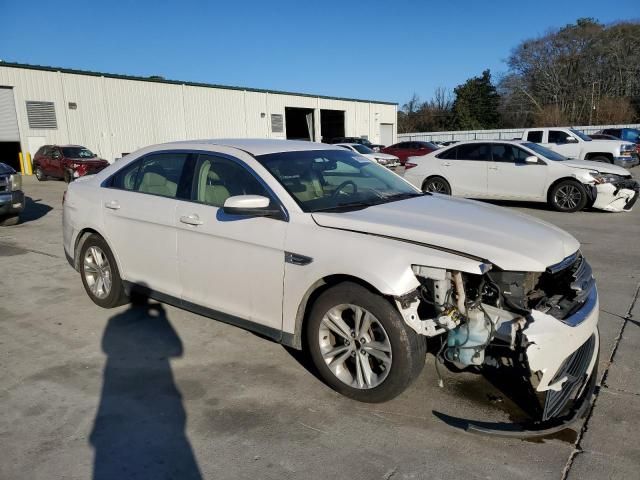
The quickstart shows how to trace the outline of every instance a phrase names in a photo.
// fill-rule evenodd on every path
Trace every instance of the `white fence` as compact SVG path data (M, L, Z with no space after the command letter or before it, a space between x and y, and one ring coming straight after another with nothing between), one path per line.
M484 130L462 131L432 132L427 132L405 133L397 135L398 142L405 141L443 141L456 140L461 141L465 140L488 139L520 139L525 128L520 129L504 129ZM605 128L640 128L640 124L625 124L623 125L611 125L581 126L571 127L586 134L594 133Z

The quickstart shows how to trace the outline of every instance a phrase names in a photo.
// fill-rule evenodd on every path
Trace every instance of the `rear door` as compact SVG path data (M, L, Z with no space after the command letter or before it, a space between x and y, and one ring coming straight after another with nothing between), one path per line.
M537 164L526 163L525 159L531 154L520 148L510 144L497 143L491 145L492 160L488 168L488 189L487 196L490 198L516 200L544 200L547 186L547 165L539 159Z
M63 168L62 170L63 155L61 149L58 147L52 147L50 153L48 157L48 170L47 174L59 178L63 178Z
M454 195L478 198L484 198L487 194L487 170L491 157L489 144L485 143L470 143L460 145L444 152L440 160L441 171L450 184Z
M125 279L153 290L179 298L181 291L178 273L177 258L177 231L175 217L177 198L184 195L184 181L183 175L188 157L188 153L175 151L149 154L124 167L109 179L109 187L102 190L104 221L107 238L119 259Z

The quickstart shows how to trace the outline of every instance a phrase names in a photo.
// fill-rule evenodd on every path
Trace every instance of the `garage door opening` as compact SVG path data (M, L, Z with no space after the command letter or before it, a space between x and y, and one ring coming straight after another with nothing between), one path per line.
M312 141L315 139L314 124L314 109L285 107L286 138L292 140L299 140Z
M320 114L321 129L320 133L322 137L321 142L329 143L331 139L338 137L345 137L345 111L335 110L321 109Z
M20 142L0 142L0 162L6 164L10 166L18 172L21 172L19 155L20 151Z
M382 145L388 146L394 143L393 140L393 124L388 124L380 123L380 141Z

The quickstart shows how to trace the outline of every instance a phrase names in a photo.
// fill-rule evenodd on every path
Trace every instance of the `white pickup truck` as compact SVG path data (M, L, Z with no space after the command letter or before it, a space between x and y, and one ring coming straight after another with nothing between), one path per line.
M574 159L599 161L618 165L624 167L631 167L640 163L634 144L625 141L607 140L593 140L588 136L576 130L568 128L554 127L550 128L544 128L526 129L523 133L522 140L542 145L566 157Z

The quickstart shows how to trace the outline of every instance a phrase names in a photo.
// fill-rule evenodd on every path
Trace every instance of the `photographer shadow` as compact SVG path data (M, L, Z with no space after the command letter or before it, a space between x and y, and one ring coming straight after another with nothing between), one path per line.
M150 304L145 301L141 304L131 304L129 309L114 316L109 320L102 339L102 348L107 356L101 397L90 441L95 450L93 479L156 479L173 478L187 480L202 478L194 453L185 433L186 415L181 394L175 384L170 363L171 357L180 357L183 352L182 342L167 318L164 307L159 304Z

